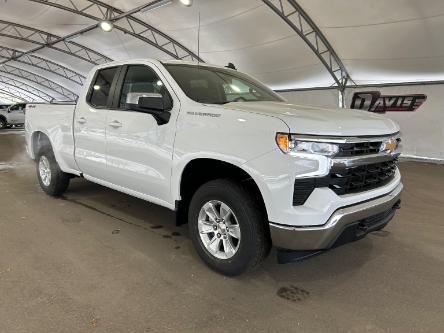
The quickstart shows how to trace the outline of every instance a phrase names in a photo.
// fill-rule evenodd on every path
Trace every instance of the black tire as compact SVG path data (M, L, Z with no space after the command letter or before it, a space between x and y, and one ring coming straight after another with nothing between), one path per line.
M0 130L5 129L7 126L7 122L5 118L4 117L0 117Z
M37 176L41 187L46 194L56 197L61 196L65 192L69 185L70 175L63 172L60 168L51 149L39 153L37 157L36 164ZM50 180L47 185L42 179L39 166L41 161L44 157L49 163L50 176Z
M198 189L191 200L188 219L189 223L190 236L199 255L202 259L209 267L218 272L228 276L235 276L256 268L268 254L271 246L271 242L267 230L266 218L264 213L256 199L251 195L241 186L233 181L222 179L217 179L204 184ZM228 205L236 217L240 230L241 236L236 253L230 259L219 259L208 251L201 239L198 224L199 213L202 207L207 203L214 200L220 201Z

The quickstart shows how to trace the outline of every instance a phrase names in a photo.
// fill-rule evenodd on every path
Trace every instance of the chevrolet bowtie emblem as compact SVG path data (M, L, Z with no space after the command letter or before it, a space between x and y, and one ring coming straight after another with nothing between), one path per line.
M398 145L398 143L396 139L391 138L383 142L380 148L380 150L381 152L392 153L395 151Z

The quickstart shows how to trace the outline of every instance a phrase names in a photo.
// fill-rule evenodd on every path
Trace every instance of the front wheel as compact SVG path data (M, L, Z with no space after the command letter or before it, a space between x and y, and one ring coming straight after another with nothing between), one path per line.
M63 172L60 168L56 160L52 151L49 151L40 153L37 160L37 174L40 185L44 192L52 196L59 196L63 194L66 190L69 184L70 179L69 175Z
M0 117L0 130L1 130L7 127L7 121L2 117Z
M266 219L256 200L244 188L232 181L220 179L208 182L198 189L191 200L189 212L189 227L192 240L199 255L209 267L225 275L234 276L256 267L265 258L270 248L270 243L266 227Z

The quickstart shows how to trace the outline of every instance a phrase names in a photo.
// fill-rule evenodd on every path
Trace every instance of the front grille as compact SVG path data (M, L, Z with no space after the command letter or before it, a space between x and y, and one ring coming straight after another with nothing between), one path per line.
M383 186L390 182L393 178L396 170L397 160L390 161L351 168L344 169L344 171L338 172L334 172L329 175L330 179L329 186L336 194L341 195L366 191Z
M311 178L296 180L294 185L293 202L293 206L303 205L315 188L323 188L327 187L334 191L336 194L341 195L363 192L383 186L389 183L394 177L398 160L395 159L390 161L365 165L356 167L346 168L339 170L333 170L327 177Z
M349 157L360 156L364 155L377 154L380 152L380 148L382 144L382 141L377 141L375 142L369 142L347 143L343 143L339 144L339 151L336 157Z
M376 154L380 153L380 150L383 143L383 139L379 139L376 141L370 141L350 143L338 143L339 150L335 157L352 157L359 156ZM400 141L401 143L401 138L397 137L396 139L399 145Z

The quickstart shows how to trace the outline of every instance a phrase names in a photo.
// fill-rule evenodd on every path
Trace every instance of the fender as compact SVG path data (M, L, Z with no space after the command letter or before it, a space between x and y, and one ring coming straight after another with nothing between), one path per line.
M183 173L186 167L192 162L199 159L204 159L213 160L219 162L224 162L232 165L238 168L248 174L258 187L260 192L263 199L267 198L270 194L267 194L268 190L266 184L261 181L257 174L252 173L250 168L247 167L246 163L247 161L227 155L210 153L205 152L183 155L180 159L173 161L172 175L171 180L171 191L173 200L178 201L182 199L180 193Z

